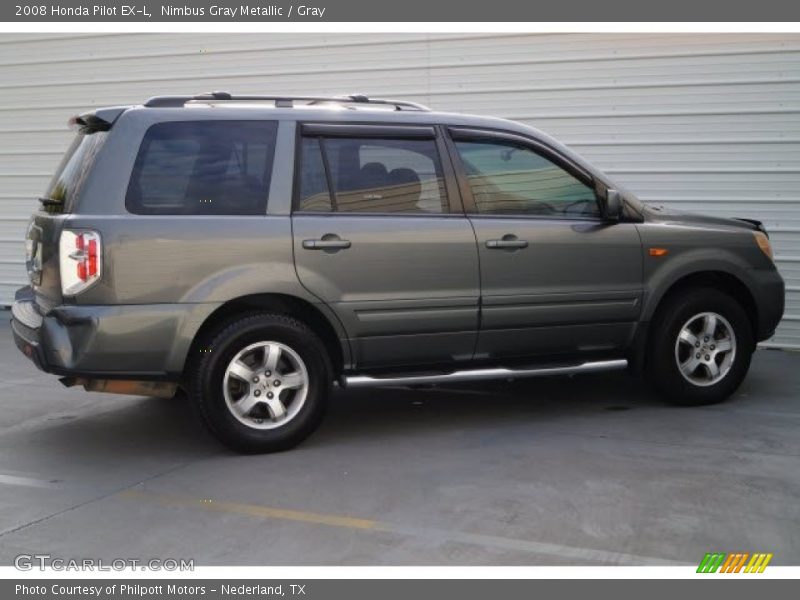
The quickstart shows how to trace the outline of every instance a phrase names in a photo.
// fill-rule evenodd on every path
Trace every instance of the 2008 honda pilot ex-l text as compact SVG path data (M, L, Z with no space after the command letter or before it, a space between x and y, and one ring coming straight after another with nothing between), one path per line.
M72 119L78 133L31 220L26 238L30 286L19 290L11 317L16 344L38 367L86 390L170 396L183 387L204 423L223 443L246 453L290 448L310 434L322 419L332 386L392 386L626 369L644 372L668 401L692 405L721 401L734 392L746 375L756 343L772 335L784 310L784 284L774 265L769 239L759 221L681 214L646 206L572 151L535 129L500 119L433 112L417 104L363 97L237 96L218 92L196 96L154 97L141 106L102 108Z

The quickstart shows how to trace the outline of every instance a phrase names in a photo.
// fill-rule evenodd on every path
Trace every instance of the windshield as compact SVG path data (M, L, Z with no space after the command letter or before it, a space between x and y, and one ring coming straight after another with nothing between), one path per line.
M71 211L73 202L91 167L99 150L105 140L107 133L103 131L98 131L93 133L81 133L77 134L61 162L43 198L45 210L52 213L66 213Z

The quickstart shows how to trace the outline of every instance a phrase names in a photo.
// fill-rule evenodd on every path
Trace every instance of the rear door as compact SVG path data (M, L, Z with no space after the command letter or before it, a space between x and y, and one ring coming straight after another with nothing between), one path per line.
M642 260L640 239L634 223L604 221L595 192L596 182L585 170L542 143L512 134L466 129L451 129L451 143L462 185L462 194L477 237L482 286L481 328L476 351L476 358L516 357L617 351L628 344L641 309L642 285Z
M307 124L300 126L293 217L294 252L298 276L303 285L335 310L347 331L357 364L361 367L445 363L471 359L477 335L479 283L479 268L474 232L461 207L451 167L442 158L442 142L433 126Z
M44 313L62 302L61 282L59 268L59 237L65 222L72 212L77 198L95 162L96 158L104 145L108 134L106 130L98 130L84 127L79 130L61 162L46 191L40 199L41 208L32 215L26 234L26 266L32 287L36 295L36 300Z

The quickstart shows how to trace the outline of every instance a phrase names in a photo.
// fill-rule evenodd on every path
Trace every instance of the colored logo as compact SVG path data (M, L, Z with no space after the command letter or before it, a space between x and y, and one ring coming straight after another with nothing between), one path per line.
M763 573L773 556L773 553L707 553L697 568L697 573Z

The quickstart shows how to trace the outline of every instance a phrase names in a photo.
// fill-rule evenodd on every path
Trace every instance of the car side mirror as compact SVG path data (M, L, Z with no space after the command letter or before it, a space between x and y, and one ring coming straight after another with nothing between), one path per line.
M623 204L622 196L618 190L609 189L606 190L604 208L604 216L608 221L617 222L619 221L622 215L624 203Z

